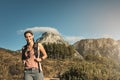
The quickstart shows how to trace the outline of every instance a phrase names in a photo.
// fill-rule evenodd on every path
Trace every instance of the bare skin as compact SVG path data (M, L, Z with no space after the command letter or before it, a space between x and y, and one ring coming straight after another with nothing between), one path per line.
M32 50L34 43L33 39L34 37L35 36L30 33L26 33L25 38L28 44L29 51L30 50ZM48 57L47 56L47 55L45 50L42 44L40 43L38 43L39 52L40 50L43 55L41 60L41 58L35 58L35 60L39 62Z

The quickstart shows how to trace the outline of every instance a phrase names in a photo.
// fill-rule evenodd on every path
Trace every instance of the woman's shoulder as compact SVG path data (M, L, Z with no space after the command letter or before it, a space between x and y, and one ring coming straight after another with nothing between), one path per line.
M26 49L27 45L23 45L22 47L22 51L24 49Z
M41 50L43 48L43 44L42 43L38 43L38 46Z
M38 46L42 46L42 42L41 44L39 41Z

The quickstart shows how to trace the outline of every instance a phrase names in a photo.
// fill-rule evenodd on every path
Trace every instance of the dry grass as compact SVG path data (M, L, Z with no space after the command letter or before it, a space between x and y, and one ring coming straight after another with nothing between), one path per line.
M43 80L61 80L58 78L46 78Z
M23 67L21 59L21 54L19 53L15 53L15 52L4 49L1 49L0 47L0 80L2 79L6 79L6 80L10 79L15 80L22 80L23 74ZM49 80L55 80L57 79L51 77L55 77L59 75L60 71L62 71L64 69L65 65L69 64L67 62L66 64L63 60L47 59L43 61L42 64L43 69L44 73L44 76L47 77L49 77L45 79L48 79L49 78Z

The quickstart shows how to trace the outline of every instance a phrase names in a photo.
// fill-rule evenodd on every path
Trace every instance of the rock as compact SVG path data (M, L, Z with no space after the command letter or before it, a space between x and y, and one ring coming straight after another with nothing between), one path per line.
M111 38L102 38L98 39L84 39L79 41L74 44L75 49L84 57L85 56L88 54L99 55L97 56L102 56L113 59L114 60L118 62L120 62L120 41L117 41Z

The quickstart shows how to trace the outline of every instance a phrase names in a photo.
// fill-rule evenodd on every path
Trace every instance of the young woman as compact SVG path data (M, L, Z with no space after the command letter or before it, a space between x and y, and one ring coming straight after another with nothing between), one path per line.
M22 59L24 66L25 70L24 68L24 80L45 80L43 79L44 77L43 73L40 62L48 57L47 56L47 55L45 50L41 43L37 43L37 47L36 48L36 43L34 41L34 36L32 32L32 31L29 30L25 32L24 35L25 38L27 43L22 49ZM39 58L39 54L42 54L41 58L40 56Z

